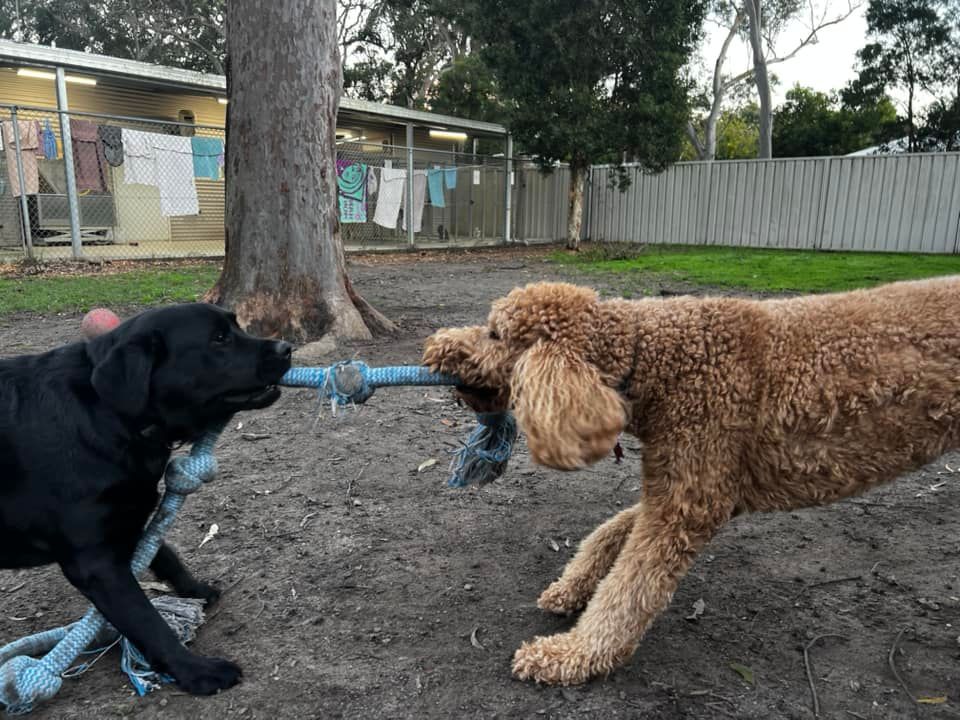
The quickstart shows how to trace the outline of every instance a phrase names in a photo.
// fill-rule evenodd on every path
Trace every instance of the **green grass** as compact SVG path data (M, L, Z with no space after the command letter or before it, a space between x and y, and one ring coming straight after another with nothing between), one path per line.
M195 301L213 285L219 274L219 269L212 264L162 269L152 268L112 274L77 276L41 276L18 278L0 278L0 316L22 311L46 314L60 312L85 312L94 307L100 306L117 309L127 306L151 305L168 302Z
M960 256L915 254L865 253L684 246L651 246L627 250L622 245L609 248L599 246L577 254L557 252L551 258L561 264L593 272L618 275L627 279L655 276L659 279L764 292L792 291L809 292L839 291L870 286L892 281L960 273Z

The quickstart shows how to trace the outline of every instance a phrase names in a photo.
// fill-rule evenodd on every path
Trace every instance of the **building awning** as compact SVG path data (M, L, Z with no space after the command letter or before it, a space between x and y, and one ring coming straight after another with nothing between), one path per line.
M66 70L110 79L142 88L161 90L177 90L226 97L226 78L222 76L83 52L4 40L0 40L0 65L23 67L46 68L62 67ZM502 125L410 109L397 106L343 97L340 102L340 114L351 119L399 125L412 124L430 129L462 131L474 136L506 137L507 131Z

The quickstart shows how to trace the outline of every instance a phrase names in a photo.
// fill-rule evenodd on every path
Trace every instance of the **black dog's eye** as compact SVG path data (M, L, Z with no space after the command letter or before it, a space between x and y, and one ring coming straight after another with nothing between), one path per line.
M500 335L496 331L496 330L491 329L489 332L489 339L494 340L500 340Z
M215 344L225 344L229 342L231 335L229 331L224 329L216 330L211 340Z

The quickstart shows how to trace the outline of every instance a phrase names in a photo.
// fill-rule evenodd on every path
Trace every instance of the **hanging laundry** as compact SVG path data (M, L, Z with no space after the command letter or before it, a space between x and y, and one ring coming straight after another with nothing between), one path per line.
M444 171L439 168L432 168L427 171L427 180L431 206L438 208L445 208L444 193Z
M399 212L404 200L406 183L406 170L384 167L380 172L379 193L377 199L373 220L376 224L392 229L396 229Z
M44 121L41 141L43 153L43 157L48 160L54 160L58 158L58 153L56 137L52 129L49 118Z
M194 173L195 177L212 180L220 180L220 167L219 158L223 155L224 145L220 138L194 136L191 141L193 155Z
M199 215L198 197L194 176L194 159L190 136L151 134L151 138L156 157L156 183L160 193L161 214L165 216Z
M421 232L423 211L426 197L427 173L425 170L415 170L413 177L413 228L416 233ZM407 218L404 216L403 225L403 229L407 230ZM406 206L404 197L404 208Z
M81 191L102 192L107 191L107 165L96 124L87 120L70 119L70 131L73 149L73 158L77 189Z
M366 164L337 159L336 163L339 211L340 221L344 223L362 223L367 221L367 197L369 192L375 191L375 177ZM370 181L372 177L374 185L374 190L370 190Z
M110 166L116 167L122 165L124 161L124 155L122 139L122 130L120 127L105 125L98 126L98 135L102 145L105 159Z
M446 167L444 170L445 183L447 188L452 190L456 188L457 184L457 167Z
M153 133L149 133L123 128L121 132L121 142L123 151L124 169L124 184L141 184L158 187L156 171L156 154L152 139Z
M40 127L38 121L20 120L18 124L18 132L20 144L20 166L22 170L24 182L24 194L31 195L37 194L39 189L39 172L37 162L37 157L44 157L40 139ZM11 196L19 197L21 193L18 169L16 143L13 120L3 122L3 137Z

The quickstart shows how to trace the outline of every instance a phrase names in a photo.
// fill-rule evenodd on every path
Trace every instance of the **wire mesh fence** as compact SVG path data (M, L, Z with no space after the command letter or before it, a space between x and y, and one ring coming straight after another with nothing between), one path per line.
M77 257L111 259L217 257L224 253L225 178L224 173L225 130L219 127L127 117L0 105L0 258L31 256L46 259ZM417 247L491 244L504 238L506 168L502 157L414 148L412 183L407 173L410 154L407 147L367 143L361 139L337 144L337 170L341 231L347 249L390 249L410 246L407 215L412 211L413 239ZM408 204L407 192L412 192L412 209Z

